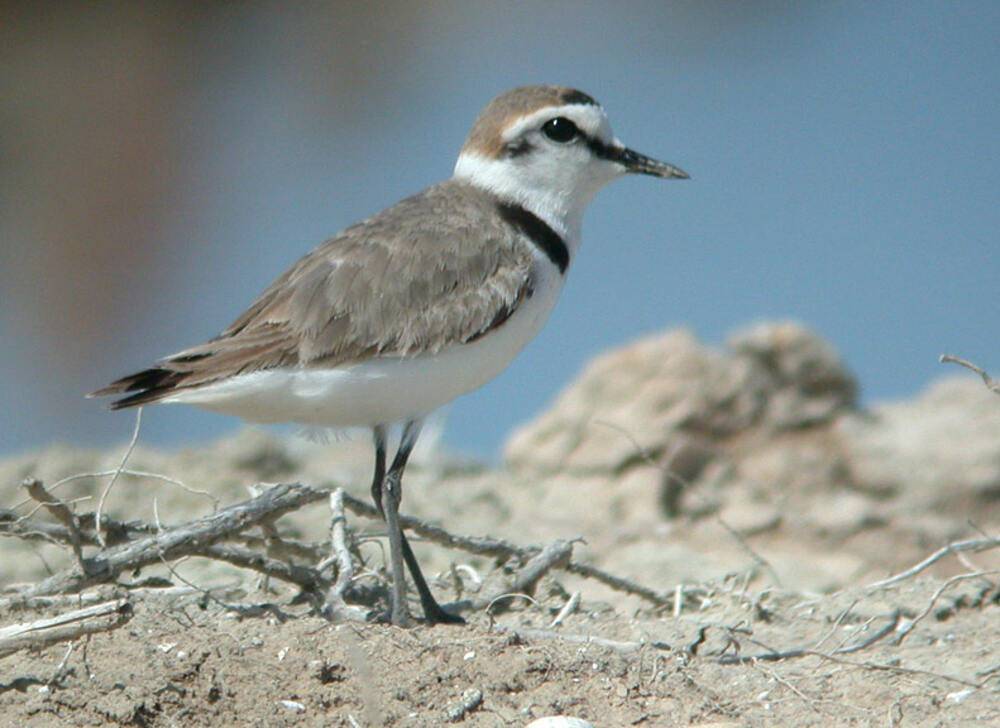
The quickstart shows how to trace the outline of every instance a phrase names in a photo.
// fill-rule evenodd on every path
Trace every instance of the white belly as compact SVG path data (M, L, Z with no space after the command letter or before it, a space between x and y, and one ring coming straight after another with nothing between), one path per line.
M461 395L476 389L497 376L541 329L555 304L562 286L562 278L554 269L541 271L535 291L504 324L476 341L450 348L433 355L404 358L381 358L333 369L297 368L275 369L245 374L194 390L182 391L163 402L191 404L258 423L291 423L338 428L388 424L425 415Z

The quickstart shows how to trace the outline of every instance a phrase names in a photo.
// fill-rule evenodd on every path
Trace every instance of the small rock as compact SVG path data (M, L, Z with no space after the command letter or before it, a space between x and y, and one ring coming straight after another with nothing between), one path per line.
M446 707L445 712L446 719L450 722L456 722L463 719L467 713L471 712L480 706L483 700L483 694L481 690L474 688L470 688L463 693L460 701Z
M972 688L968 688L966 689L950 693L946 695L946 699L954 703L959 704L963 702L976 691Z
M568 716L548 716L537 719L529 724L524 728L594 728L593 724L585 720L579 718Z
M305 712L306 708L304 704L296 701L288 700L281 700L277 702L287 709L294 712L299 713Z

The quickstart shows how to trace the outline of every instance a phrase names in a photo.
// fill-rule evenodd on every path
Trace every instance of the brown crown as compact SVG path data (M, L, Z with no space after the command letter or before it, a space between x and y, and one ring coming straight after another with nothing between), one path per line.
M485 107L476 120L461 152L471 152L488 157L499 158L504 150L503 131L517 120L546 107L572 104L599 105L592 97L578 90L566 87L547 85L517 87L496 97Z

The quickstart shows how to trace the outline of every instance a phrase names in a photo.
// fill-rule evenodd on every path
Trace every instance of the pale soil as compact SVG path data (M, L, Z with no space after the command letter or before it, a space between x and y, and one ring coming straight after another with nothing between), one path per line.
M585 718L597 726L999 725L1000 721L1000 596L995 572L951 584L926 611L948 575L1000 569L999 550L970 555L965 565L951 556L920 576L886 590L864 591L863 585L916 562L950 540L997 532L995 510L981 506L973 512L922 512L905 508L907 494L853 494L871 505L826 534L800 531L791 517L756 524L750 513L738 538L710 516L623 522L601 494L618 485L523 482L509 475L425 455L409 478L403 509L459 533L501 536L524 545L583 535L574 556L665 591L682 582L690 593L678 615L557 571L541 583L534 604L524 603L492 620L483 612L468 614L469 626L399 629L381 625L330 624L291 602L295 591L278 584L265 594L256 576L192 560L177 568L200 587L226 585L217 598L228 603L275 603L279 614L239 618L201 595L136 597L133 619L125 627L75 644L59 680L46 686L67 654L66 645L0 658L0 725L265 726L435 726L449 722L471 726L524 726L534 717L563 714ZM245 486L262 480L342 483L359 496L367 491L367 441L329 448L286 442L251 433L201 449L172 454L137 451L129 467L163 473L214 493L224 504L247 498ZM206 498L142 478L127 478L117 485L109 508L113 516L154 520L173 524L212 510ZM122 452L98 454L57 448L0 463L0 506L22 498L16 483L29 474L51 483L67 474L112 468ZM71 562L61 549L2 539L3 585L34 580ZM482 575L503 576L488 560L422 543L418 551L426 572L444 572L453 563L470 565ZM324 539L329 514L318 504L279 520L283 535ZM925 613L903 640L900 628L860 652L832 654L869 638L889 623L898 609L901 626ZM795 649L817 653L770 662L719 665L719 655L750 655ZM581 591L581 608L554 629L549 624L571 591ZM65 499L96 493L98 486L92 479L68 484L60 491ZM0 627L59 611L0 611ZM381 546L372 539L361 548L372 568L382 568ZM376 524L349 517L358 533L378 534ZM455 597L444 577L433 586L443 601ZM582 636L614 641L611 645L571 641ZM133 579L170 574L151 568Z

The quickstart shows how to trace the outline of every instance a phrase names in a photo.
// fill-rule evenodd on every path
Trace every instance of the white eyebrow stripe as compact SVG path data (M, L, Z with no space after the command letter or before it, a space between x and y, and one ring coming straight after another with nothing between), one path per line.
M602 108L598 106L581 104L566 104L568 105L546 107L521 118L505 130L502 135L502 139L506 144L522 135L528 129L536 127L544 120L550 117L563 116L571 119L585 134L606 140L611 137L610 125Z

